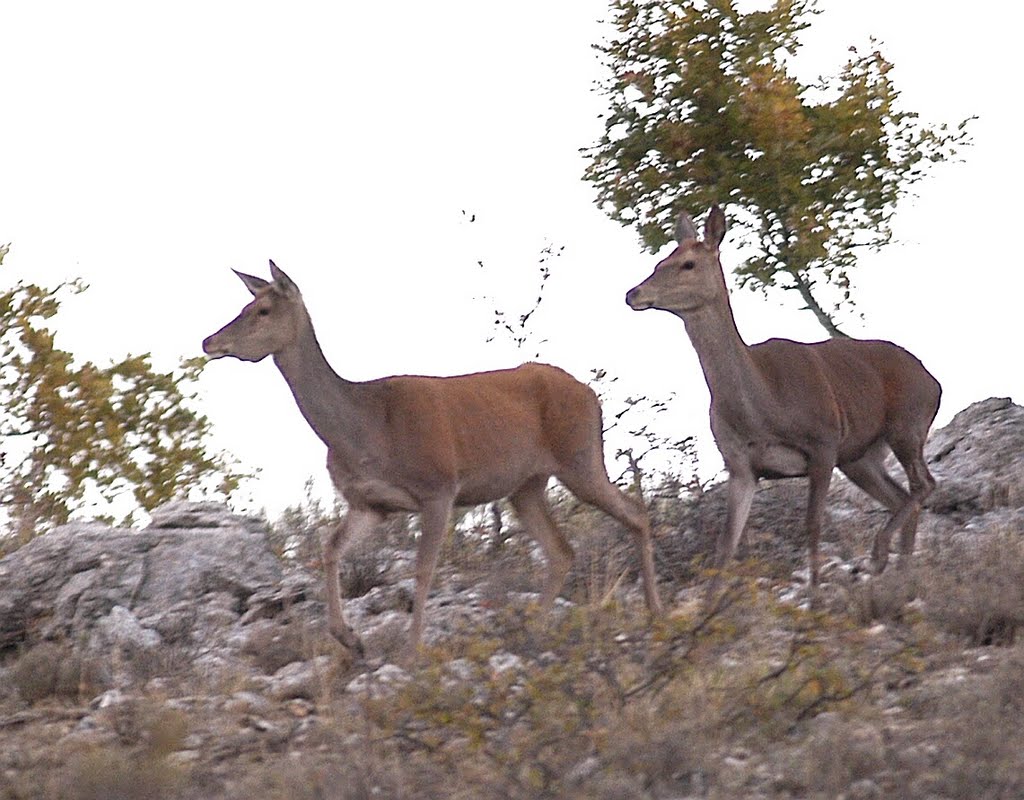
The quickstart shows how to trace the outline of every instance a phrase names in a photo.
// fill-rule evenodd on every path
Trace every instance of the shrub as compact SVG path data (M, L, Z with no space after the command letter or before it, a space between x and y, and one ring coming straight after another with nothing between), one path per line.
M137 755L121 747L96 747L72 755L66 764L54 773L47 788L46 797L55 800L169 800L181 796L187 776L183 768L170 762L165 758L148 753Z
M22 652L8 670L8 678L23 700L29 703L35 703L50 697L77 699L80 695L91 696L109 684L109 670L97 659L83 656L66 642L50 642L44 641Z
M1018 532L1003 531L985 535L977 540L957 540L926 555L919 581L921 593L924 598L927 617L940 628L963 637L972 645L1006 645L1015 642L1016 631L1024 625L1024 541Z
M941 794L959 800L976 800L1024 796L1024 751L1020 746L1024 731L1024 651L1017 645L989 676L950 686L940 703L938 718L944 721L941 746L942 755L940 774L920 779L918 796Z
M443 772L454 797L556 798L677 795L703 792L718 780L723 752L740 741L775 740L824 711L843 708L875 686L882 668L895 658L889 651L865 655L850 641L864 633L826 615L815 615L778 604L752 580L740 580L728 586L720 603L710 611L678 616L650 627L640 601L605 607L575 607L547 616L513 606L494 615L485 628L465 629L426 654L422 668L410 673L410 680L390 693L362 700L366 718L376 740L394 742L411 758L420 753ZM867 770L851 752L849 772L852 777ZM511 662L509 670L494 666Z
M838 603L838 610L846 610L859 624L866 625L878 620L886 623L908 621L908 606L918 594L917 580L911 572L891 568L880 575L872 576L866 580L859 576L852 576L844 583L839 581L842 602Z

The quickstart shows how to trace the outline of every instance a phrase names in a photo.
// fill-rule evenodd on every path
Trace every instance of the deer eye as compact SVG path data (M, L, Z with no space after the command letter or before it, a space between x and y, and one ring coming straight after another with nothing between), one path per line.
M270 314L270 308L260 308L257 312L258 316L265 317Z
M681 264L680 267L682 270L687 271L693 270L695 267L695 262L688 259Z

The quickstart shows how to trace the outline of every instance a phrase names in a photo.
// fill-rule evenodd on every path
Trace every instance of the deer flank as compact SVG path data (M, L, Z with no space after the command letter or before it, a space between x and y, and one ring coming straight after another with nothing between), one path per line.
M344 520L324 537L323 550L329 630L342 644L361 655L362 643L344 619L339 582L339 561L348 545L372 532L390 512L414 512L421 518L410 647L414 652L422 636L425 601L454 506L487 503L507 496L526 530L540 544L548 565L540 604L550 608L563 586L574 555L570 543L553 522L544 490L553 476L581 500L597 507L627 526L638 548L646 602L651 612L660 615L649 524L644 510L609 481L604 466L600 407L595 393L560 369L532 362L512 369L450 377L398 376L363 382L346 381L332 370L319 345L306 307L295 283L271 262L271 281L237 272L254 298L236 318L202 343L207 355L257 362L270 355L291 389L300 412L326 446L329 475L348 507Z
M873 541L872 564L876 574L886 567L892 534L899 528L901 563L912 556L919 512L935 483L923 458L924 443L939 406L941 386L916 357L891 342L838 338L811 344L776 338L748 347L737 330L718 251L726 231L725 215L716 205L709 212L701 239L691 218L681 213L676 227L677 248L658 264L650 277L627 293L626 301L634 310L663 309L681 318L698 357L711 395L711 429L728 471L726 523L717 540L715 566L721 569L734 555L748 517L758 478L807 476L810 486L806 517L811 587L819 581L818 545L829 484L836 466L855 484L892 513ZM906 489L887 472L883 462L891 449L907 475Z

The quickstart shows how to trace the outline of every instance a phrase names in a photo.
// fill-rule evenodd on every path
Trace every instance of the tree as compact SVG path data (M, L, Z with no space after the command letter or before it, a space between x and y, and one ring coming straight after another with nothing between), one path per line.
M786 69L799 49L798 37L816 11L814 0L777 0L769 10L739 13L734 0L612 0L618 38L601 47L612 75L601 87L611 103L600 142L584 151L590 161L584 177L598 187L597 203L622 224L636 228L644 245L653 252L668 241L674 218L683 210L695 213L715 202L730 204L736 222L756 243L755 253L736 269L740 285L767 291L772 286L796 292L830 335L842 335L833 319L836 311L851 304L850 275L859 249L877 250L891 239L890 221L898 202L933 164L952 158L968 140L964 122L955 130L921 126L916 114L900 109L889 63L874 45L866 54L854 49L838 76L804 85ZM838 289L838 299L831 306L821 298Z
M223 454L208 454L209 421L190 407L195 395L193 387L202 367L202 359L185 360L177 370L164 373L153 370L148 355L130 355L103 368L91 362L77 363L71 353L58 348L47 324L59 310L62 295L81 292L85 288L78 282L61 284L55 290L21 282L0 294L0 501L9 529L0 535L0 546L22 543L87 506L121 510L128 521L139 508L149 510L191 488L204 488L227 495L241 479ZM9 248L0 246L0 265Z

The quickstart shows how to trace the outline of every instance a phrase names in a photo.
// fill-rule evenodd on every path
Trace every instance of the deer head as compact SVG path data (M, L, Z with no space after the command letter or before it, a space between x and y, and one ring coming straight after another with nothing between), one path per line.
M234 270L255 298L231 322L204 340L203 351L213 358L229 356L246 361L257 362L269 355L276 354L297 340L304 326L309 326L309 318L298 288L292 280L270 260L272 282Z
M626 301L635 311L656 308L669 311L681 317L704 307L727 296L727 289L719 259L719 248L727 228L725 216L718 205L711 208L705 223L703 240L699 239L692 219L684 212L680 213L676 227L677 248L656 266L654 272L644 282L630 290L626 296Z

